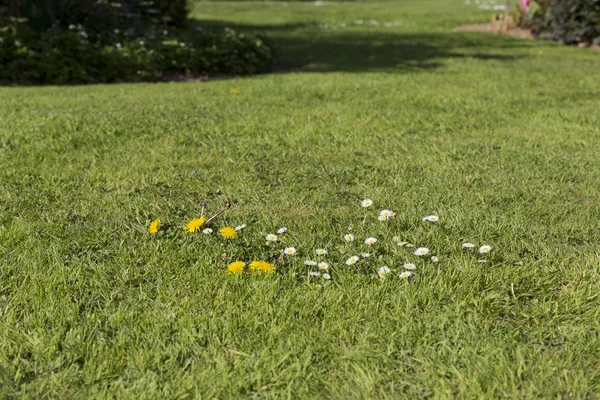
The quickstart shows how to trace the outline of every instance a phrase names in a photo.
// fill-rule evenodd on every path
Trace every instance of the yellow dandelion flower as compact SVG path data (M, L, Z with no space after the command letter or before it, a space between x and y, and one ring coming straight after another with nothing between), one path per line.
M232 93L230 94L238 94L239 92L239 90L235 88L232 88L230 92Z
M250 265L250 271L253 272L259 272L274 273L275 271L275 266L272 264L268 262L264 261L253 261Z
M205 217L201 217L199 218L195 218L189 221L185 228L184 229L189 232L192 233L200 230L200 227L204 224L205 220Z
M161 225L161 223L160 219L155 219L157 220L152 221L149 227L149 232L152 234L154 234L158 232Z
M240 261L235 261L237 262L230 263L228 267L228 272L232 274L235 274L243 272L245 264L244 262Z
M224 238L227 239L231 239L235 238L238 234L238 232L232 227L224 227L219 230L220 235Z

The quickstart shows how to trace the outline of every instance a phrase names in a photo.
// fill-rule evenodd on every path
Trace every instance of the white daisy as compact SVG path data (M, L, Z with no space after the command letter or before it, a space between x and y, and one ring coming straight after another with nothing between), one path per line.
M346 260L346 264L348 265L352 265L359 261L359 257L357 256L352 256Z
M385 209L387 210L384 210L380 211L380 214L378 218L381 221L385 221L394 216L394 211Z
M278 234L282 234L287 232L287 228L285 227L280 228L277 232Z
M475 247L475 244L471 243L463 243L462 246L463 249L471 249Z
M439 262L439 261L438 257L434 256L432 256L431 259L431 261L435 263Z
M487 260L483 259L482 260L478 260L478 263L484 264L482 263L487 263Z
M235 230L238 231L242 230L243 229L247 226L246 224L242 224L239 226L235 227Z
M386 266L383 266L378 270L378 274L381 279L385 279L387 274L388 274L392 271Z
M403 246L406 247L414 247L414 245L409 243L407 243Z
M331 276L329 274L325 273L321 276L325 279L328 280L332 279L331 278Z
M398 276L398 278L402 279L406 279L412 275L413 274L409 271L407 271L400 273Z
M366 208L371 206L372 204L373 206L373 201L370 199L366 199L361 202L361 207Z
M413 263L406 263L402 266L407 270L415 270L417 268L415 264Z
M400 243L400 240L397 244L397 245L402 247L406 247L409 243L405 241L401 241Z
M352 234L346 234L344 237L344 238L347 242L351 242L354 241L354 235Z
M399 236L395 236L392 238L393 242L399 243L400 242L400 238Z
M378 220L382 222L387 221L388 218L382 215L380 215L379 217L378 215Z
M431 251L427 248L421 247L422 248L419 248L413 253L418 256L423 256L429 253Z
M296 249L293 247L288 247L284 249L284 254L289 255L294 255L296 253Z
M320 276L321 274L320 272L312 271L310 271L309 274L309 276Z
M273 234L268 234L266 237L266 241L269 242L274 242L278 241L278 239L277 235Z
M316 249L315 252L317 255L326 255L328 253L327 250L323 249Z
M321 262L318 264L318 268L322 270L326 270L330 267L329 266L326 262Z
M305 260L304 263L304 265L309 266L313 266L317 265L317 262L310 260Z
M213 233L213 230L210 228L205 228L202 232L205 234L209 234Z
M483 254L484 253L489 253L487 252L491 251L492 247L488 245L484 245L479 248L479 252Z
M377 239L373 237L370 237L365 240L365 244L370 245L371 245L377 242Z
M440 219L439 218L437 215L431 215L426 217L425 218L424 216L423 221L436 222Z
M366 258L370 257L370 253L363 252L362 254L361 252L361 256L362 258Z

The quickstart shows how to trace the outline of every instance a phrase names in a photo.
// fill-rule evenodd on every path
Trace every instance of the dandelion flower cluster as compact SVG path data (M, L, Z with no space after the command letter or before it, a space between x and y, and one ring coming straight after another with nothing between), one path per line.
M251 272L257 272L274 273L275 271L275 266L272 264L266 261L254 261L250 263L249 268Z
M245 265L245 263L241 261L237 261L228 265L228 272L232 274L235 274L243 272Z
M199 218L195 218L189 221L185 228L185 230L191 233L193 233L199 231L201 226L203 225L205 221L205 217L201 217Z
M149 232L152 234L154 234L158 232L161 225L161 223L160 219L155 219L157 220L152 221L149 227Z
M238 232L232 227L224 227L220 229L219 232L222 237L226 239L231 239L235 238L238 234Z

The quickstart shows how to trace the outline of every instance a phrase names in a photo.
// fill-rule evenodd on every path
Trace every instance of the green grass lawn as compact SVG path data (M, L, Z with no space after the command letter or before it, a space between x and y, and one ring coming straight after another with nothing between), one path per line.
M427 398L599 398L600 374L600 52L483 33L452 32L457 25L489 21L490 13L460 0L407 0L340 3L198 3L192 14L208 26L266 33L276 48L283 72L205 82L54 87L0 88L0 397L5 398ZM271 256L263 238L283 225L288 228L280 246L295 246L299 253L282 262L276 275L228 276L221 253L246 261ZM190 234L181 229L189 219L200 215L200 201L208 201L211 215L229 200L233 205L211 228L248 224L241 236L223 245L216 235ZM304 262L318 246L327 248L332 281L308 276ZM441 262L422 260L392 242L393 235L433 251ZM378 238L369 258L352 267L344 264L347 257L368 250L362 241L368 235ZM480 254L460 250L463 241L494 246L483 265ZM405 261L418 263L410 280L396 279ZM147 225L157 217L171 228L151 236ZM395 209L399 215L384 224L376 221L379 209ZM395 271L391 278L380 280L376 272L383 264ZM349 245L341 239L351 225L357 240ZM436 225L421 221L429 213L441 216ZM366 210L359 206L365 197L376 203Z

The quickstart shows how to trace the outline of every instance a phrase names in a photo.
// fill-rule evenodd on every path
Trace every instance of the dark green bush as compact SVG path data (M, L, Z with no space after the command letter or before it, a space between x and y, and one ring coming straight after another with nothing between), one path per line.
M118 29L98 35L92 39L82 26L72 26L66 29L56 26L44 32L36 32L23 23L14 22L0 29L0 83L53 84L78 83L100 83L126 81L151 81L173 76L187 76L233 74L249 74L263 71L270 65L271 51L260 38L250 37L227 30L223 32L205 32L197 28L175 29L156 27L137 30L132 28L123 31Z
M580 43L580 42L600 44L600 0L553 0L549 1L545 0L544 2L538 1L538 3L550 3L542 7L543 12L532 15L527 24L530 27L536 32L562 42L569 44Z

